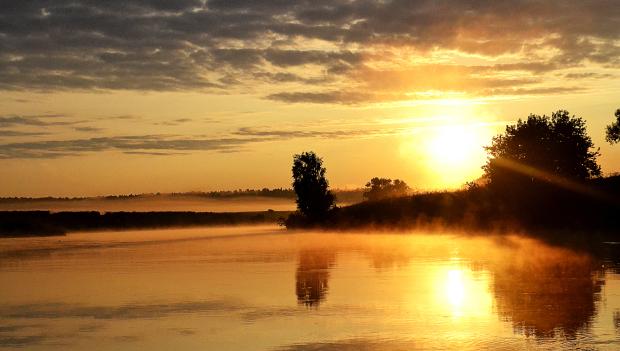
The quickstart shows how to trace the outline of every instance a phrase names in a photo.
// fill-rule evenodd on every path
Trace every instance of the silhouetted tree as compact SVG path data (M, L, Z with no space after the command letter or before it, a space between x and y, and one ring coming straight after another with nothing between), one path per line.
M324 218L327 213L334 205L334 197L328 188L328 182L325 176L326 169L322 165L322 159L317 156L314 152L302 152L304 153L294 155L292 171L293 179L293 188L297 196L297 206L301 214L312 220L319 220Z
M606 141L610 143L610 144L614 144L620 142L620 109L618 109L615 113L616 121L606 127Z
M489 155L487 163L483 168L491 186L506 191L520 191L525 186L540 182L538 181L552 182L557 179L583 180L600 175L600 167L597 162L598 150L593 150L594 146L592 141L586 132L585 121L581 118L569 115L568 111L560 110L550 116L529 115L526 121L519 119L516 125L508 125L504 134L495 136L492 141L492 145L485 148Z
M410 191L410 187L403 181L398 179L392 180L388 178L382 178L374 177L365 185L366 189L362 196L369 201L373 201L386 198L402 196L406 195Z

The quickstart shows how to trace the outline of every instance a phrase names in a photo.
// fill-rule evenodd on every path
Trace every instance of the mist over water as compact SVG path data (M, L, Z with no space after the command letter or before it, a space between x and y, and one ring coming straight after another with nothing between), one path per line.
M56 350L77 349L102 350L195 350L446 350L522 350L617 349L620 342L620 278L614 261L516 236L468 236L449 233L342 233L288 232L273 226L251 226L70 234L64 237L0 239L0 349Z
M187 195L175 196L159 195L161 196L151 196L119 199L91 198L65 200L61 199L42 199L30 200L24 199L16 200L6 199L0 202L0 211L16 211L48 210L53 212L64 211L97 211L104 212L125 211L136 212L153 211L185 211L208 212L228 212L261 211L272 209L278 211L284 211L295 210L295 199L253 196L248 196L236 198L232 197L218 199Z

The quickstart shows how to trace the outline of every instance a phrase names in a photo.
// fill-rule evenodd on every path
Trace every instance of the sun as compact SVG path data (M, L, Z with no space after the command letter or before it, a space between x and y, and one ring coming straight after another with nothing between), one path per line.
M438 163L449 165L458 166L469 163L475 160L482 148L481 141L475 130L462 126L444 126L436 129L429 139L427 146L427 150L431 157Z
M461 186L466 182L478 178L482 173L481 168L486 159L486 153L483 147L488 144L490 139L488 128L482 125L472 124L440 125L429 130L425 136L424 151L428 170L435 176L438 183L448 187Z
M487 160L487 154L484 147L491 144L493 136L506 124L491 111L484 104L474 100L448 100L444 99L425 106L423 110L407 121L409 128L409 133L404 133L400 146L400 152L403 158L413 165L420 178L420 183L425 188L431 190L441 190L461 188L465 183L479 179L483 174L483 167Z

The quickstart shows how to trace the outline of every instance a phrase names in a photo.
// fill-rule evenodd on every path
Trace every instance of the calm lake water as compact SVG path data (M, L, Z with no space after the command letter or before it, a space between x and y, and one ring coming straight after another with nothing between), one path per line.
M66 237L11 239L0 239L0 349L55 350L441 350L570 350L575 349L620 350L620 278L614 262L516 236L469 237L452 234L423 233L395 234L362 233L356 234L292 233L270 226L70 234Z

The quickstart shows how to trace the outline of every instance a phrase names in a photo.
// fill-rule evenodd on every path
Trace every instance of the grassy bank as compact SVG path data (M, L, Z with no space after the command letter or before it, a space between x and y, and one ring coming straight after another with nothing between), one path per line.
M333 230L344 230L365 228L384 229L440 228L473 231L513 232L518 231L526 232L556 240L568 239L568 235L559 233L580 232L579 236L595 236L608 239L620 238L620 177L601 178L585 183L579 191L548 185L543 185L527 189L516 189L511 192L499 193L485 187L475 186L467 190L422 193L411 196L364 202L331 210L321 221L311 221L297 213L292 214L286 221L287 228L298 228L317 227Z
M78 231L116 230L202 226L277 223L291 213L287 211L237 212L114 212L99 213L95 211L81 212L20 211L0 211L0 237L64 235L69 232Z

